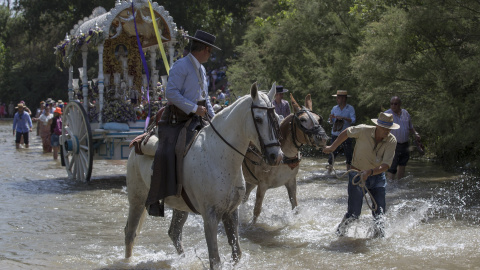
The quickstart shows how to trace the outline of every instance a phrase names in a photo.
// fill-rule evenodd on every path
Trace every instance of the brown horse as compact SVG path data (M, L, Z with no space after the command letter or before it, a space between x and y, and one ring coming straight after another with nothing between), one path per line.
M265 194L268 189L286 186L293 210L297 205L296 192L296 176L299 170L299 165L301 158L299 148L303 145L309 145L318 148L325 146L328 138L322 126L322 117L312 112L312 101L309 93L305 99L305 107L300 107L291 94L290 95L294 112L285 118L280 124L281 138L280 142L282 151L284 154L283 164L275 167L270 166L261 160L252 148L246 153L248 158L244 159L242 168L246 183L246 193L244 198L244 202L248 201L249 193L257 186L256 200L254 210L253 224L260 214L263 200ZM259 165L256 165L247 159L255 160Z

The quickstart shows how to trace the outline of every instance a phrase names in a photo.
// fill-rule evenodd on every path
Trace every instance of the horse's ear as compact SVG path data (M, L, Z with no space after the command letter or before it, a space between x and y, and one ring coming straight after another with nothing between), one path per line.
M269 98L271 102L274 100L276 92L276 83L275 81L272 85L272 87L269 92L268 95Z
M253 100L257 99L258 97L258 93L257 82L256 82L252 84L250 92L251 92L251 96Z
M301 108L296 101L293 96L291 92L290 94L290 97L294 111L294 113L296 113L301 110Z
M305 99L305 106L308 110L312 111L313 110L312 107L312 101L311 96L312 95L308 94Z

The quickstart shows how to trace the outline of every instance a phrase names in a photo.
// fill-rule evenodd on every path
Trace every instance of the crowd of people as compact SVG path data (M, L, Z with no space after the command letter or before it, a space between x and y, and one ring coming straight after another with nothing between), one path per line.
M13 134L15 137L16 148L19 149L23 143L25 148L29 148L30 134L33 129L33 123L36 122L36 136L40 136L42 140L43 153L53 153L53 159L57 160L60 149L59 136L62 132L62 121L61 117L65 103L61 100L56 101L49 98L45 101L41 101L34 115L32 115L32 111L27 107L24 101L20 101L14 109L17 111L13 114Z
M5 103L1 101L0 102L0 118L13 118L15 113L15 106L13 102L14 101L10 101L8 105Z

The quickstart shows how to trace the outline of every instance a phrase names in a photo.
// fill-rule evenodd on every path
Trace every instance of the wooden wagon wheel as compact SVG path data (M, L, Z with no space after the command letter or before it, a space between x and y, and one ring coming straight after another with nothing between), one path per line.
M70 101L64 109L62 117L62 135L60 139L60 143L63 151L63 158L68 175L70 179L85 181L90 181L92 171L93 159L93 145L91 129L87 114L81 103L74 101Z

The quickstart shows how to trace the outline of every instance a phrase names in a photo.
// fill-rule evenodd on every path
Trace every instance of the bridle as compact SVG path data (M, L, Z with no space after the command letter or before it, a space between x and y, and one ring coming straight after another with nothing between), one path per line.
M303 108L294 114L294 119L291 123L291 129L293 142L296 148L300 148L303 144L297 139L296 132L296 128L298 127L302 132L307 142L311 143L311 141L310 137L315 135L319 133L321 130L321 123L323 122L323 118L319 115L321 121L317 121L310 110L304 107L301 107ZM306 113L314 125L312 128L308 129L304 127L301 123L299 116L303 114L304 113ZM300 144L299 146L297 143L298 141Z
M262 150L261 157L258 153L254 152L255 155L265 160L266 158L267 148L270 147L281 146L279 141L280 137L280 130L277 119L276 120L274 106L257 106L252 103L251 107L251 111L253 120L261 146ZM254 109L267 110L267 116L269 127L269 139L276 139L276 142L265 145L262 137L259 131L258 125L255 120ZM216 134L230 147L245 158L249 160L252 164L257 165L261 164L251 159L237 149L232 145L217 131L208 117L206 117L210 125Z
M268 147L271 147L280 146L279 138L280 139L282 138L281 137L279 125L275 115L275 108L274 106L268 107L257 106L252 104L251 109L252 116L257 133L258 136L260 140L260 144L262 149L262 155L263 155L268 151L266 151ZM257 121L255 121L255 117L254 112L255 109L266 110L269 127L269 139L271 140L275 140L276 138L276 142L265 145L262 137L260 132L259 131Z

